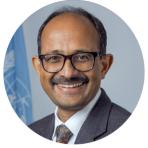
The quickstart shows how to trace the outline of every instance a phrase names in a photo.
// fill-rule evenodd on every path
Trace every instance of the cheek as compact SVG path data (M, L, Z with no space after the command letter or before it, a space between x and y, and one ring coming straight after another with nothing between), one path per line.
M96 80L100 79L101 73L100 74L101 68L100 66L102 66L98 64L100 63L95 63L94 67L91 72L90 74L93 80L94 79L98 79Z
M88 72L88 77L90 81L90 85L89 86L92 91L96 91L96 88L97 90L100 85L101 78L100 69L99 70L98 65L96 65L92 71L91 70L89 74Z
M97 73L93 73L91 76L91 79L90 79L92 87L92 88L97 87L98 87L98 86L100 83L100 76L98 72L95 72Z
M52 88L52 86L50 82L52 77L52 75L45 72L42 72L40 76L40 81L42 86L46 93L50 93L50 92Z

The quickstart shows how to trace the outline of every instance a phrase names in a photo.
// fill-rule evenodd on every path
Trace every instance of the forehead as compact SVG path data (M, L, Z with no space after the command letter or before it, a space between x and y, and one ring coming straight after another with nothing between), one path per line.
M90 20L84 16L82 16L82 15L70 12L66 12L62 14L61 14L57 16L56 16L49 21L46 25L45 28L44 28L42 33L44 33L45 30L50 27L50 30L60 27L72 27L74 26L80 28L78 27L83 27L89 29L93 31L97 31L96 30L94 26Z
M66 13L62 14L53 18L53 19L49 21L45 27L42 32L41 39L41 48L45 49L49 48L50 50L50 47L60 49L66 46L66 45L68 46L73 44L77 45L81 45L85 44L85 46L93 46L90 44L96 44L98 41L98 35L97 31L92 23L85 17L77 14L71 13ZM81 48L83 47L78 47Z

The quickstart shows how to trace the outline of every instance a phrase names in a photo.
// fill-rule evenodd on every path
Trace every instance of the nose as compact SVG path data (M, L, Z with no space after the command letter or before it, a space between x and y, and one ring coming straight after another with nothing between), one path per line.
M63 76L67 78L70 78L74 76L78 75L79 72L74 68L70 60L71 59L66 59L65 63L62 70L59 72L61 76Z

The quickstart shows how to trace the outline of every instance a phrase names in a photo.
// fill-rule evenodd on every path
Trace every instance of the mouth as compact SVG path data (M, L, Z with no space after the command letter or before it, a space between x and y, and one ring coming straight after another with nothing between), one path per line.
M59 87L66 88L76 88L81 86L85 84L84 82L78 82L80 83L67 84L58 84Z
M86 88L86 84L88 83L80 82L79 83L65 84L57 84L55 85L55 89L57 93L61 93L60 94L65 96L66 94L66 96L69 95L67 96L72 95L76 96L74 95L79 95L85 92Z
M56 78L57 77L53 78L51 82L52 82L53 86L55 89L56 93L60 93L60 95L79 95L85 92L87 84L88 84L89 80L87 77L73 77L68 79L64 77Z

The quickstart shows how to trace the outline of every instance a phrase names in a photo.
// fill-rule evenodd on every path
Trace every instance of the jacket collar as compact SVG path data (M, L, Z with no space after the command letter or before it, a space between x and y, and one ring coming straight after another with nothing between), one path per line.
M44 135L48 135L46 137L51 140L52 140L52 136L54 131L55 117L54 114L51 114L49 117L49 123L48 121L49 125L48 123L47 125L46 129L47 127L46 134Z
M107 128L108 117L110 112L111 105L111 101L110 100L103 89L101 89L101 93L100 97L98 101L93 108L86 120L82 126L80 130L76 139L75 144L79 144L86 143L94 141L97 137L101 136L102 134L106 132Z

